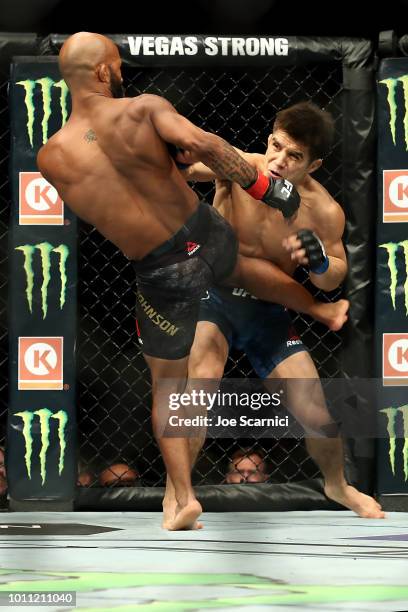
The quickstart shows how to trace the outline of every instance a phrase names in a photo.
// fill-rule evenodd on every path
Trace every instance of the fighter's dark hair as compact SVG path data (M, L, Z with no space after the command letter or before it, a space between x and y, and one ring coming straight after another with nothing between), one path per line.
M334 120L330 113L321 109L315 104L309 101L305 101L293 105L278 112L275 119L274 126L274 132L278 129L285 131L292 139L306 146L309 150L311 160L319 159L326 157L330 150L333 141L334 133Z

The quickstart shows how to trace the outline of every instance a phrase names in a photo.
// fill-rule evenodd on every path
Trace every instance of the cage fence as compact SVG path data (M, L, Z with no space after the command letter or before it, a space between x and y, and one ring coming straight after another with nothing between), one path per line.
M152 434L150 419L150 387L148 370L138 349L135 334L135 290L133 269L125 257L95 230L82 223L80 227L78 380L79 384L79 441L81 469L90 473L92 483L97 485L99 473L111 464L126 463L140 474L142 484L149 486L163 485L165 470ZM275 113L280 109L296 102L307 99L330 111L335 118L336 132L335 142L330 154L316 177L341 204L342 198L342 73L339 64L252 69L150 68L124 68L126 94L131 96L146 92L160 95L170 100L179 111L204 129L218 133L236 147L253 152L264 152ZM237 448L258 448L268 463L270 481L298 480L318 476L318 469L306 453L303 440L295 438L254 440L222 439L207 439L194 471L192 480L196 484L218 484L224 482L229 459ZM305 316L292 313L296 329L308 347L322 377L335 377L340 375L341 336ZM233 349L228 360L225 375L234 378L255 376L245 355ZM334 300L339 298L341 289L326 295L311 285L304 270L299 270L298 279L320 300ZM209 183L197 183L193 187L202 198L212 202L213 186ZM7 155L7 133L4 137L4 155ZM117 485L123 484L119 477Z

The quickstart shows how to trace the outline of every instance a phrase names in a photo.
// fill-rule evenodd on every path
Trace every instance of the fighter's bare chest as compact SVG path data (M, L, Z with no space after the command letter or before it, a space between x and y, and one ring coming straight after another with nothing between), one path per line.
M312 216L306 207L300 207L296 220L292 222L286 221L280 212L248 198L247 202L241 199L239 203L232 202L230 221L236 231L240 244L240 252L245 255L265 258L280 263L288 257L282 246L283 239L303 228L315 229Z

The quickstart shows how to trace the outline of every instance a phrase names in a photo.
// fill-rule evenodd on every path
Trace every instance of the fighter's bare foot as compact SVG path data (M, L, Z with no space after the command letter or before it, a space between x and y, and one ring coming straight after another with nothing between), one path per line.
M342 299L335 302L326 303L320 302L315 302L313 310L310 314L317 320L326 325L331 331L339 331L347 320L347 314L350 304L348 300Z
M200 529L203 527L202 523L198 522L197 519L202 512L202 508L200 504L197 500L193 500L186 505L182 508L177 507L176 516L167 529L172 531L183 530L193 530Z
M371 497L360 492L352 486L346 484L342 486L337 486L325 485L324 489L326 496L353 511L359 516L363 518L367 518L380 519L385 518L385 514L382 510L380 505Z
M162 504L163 508L163 512L162 529L170 529L171 525L174 520L176 515L177 503L175 497L171 499L164 499Z

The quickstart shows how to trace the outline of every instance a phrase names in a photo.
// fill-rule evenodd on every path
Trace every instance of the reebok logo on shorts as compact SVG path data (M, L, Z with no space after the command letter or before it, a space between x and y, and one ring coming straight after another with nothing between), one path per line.
M143 340L142 340L138 323L137 319L135 320L136 326L136 328L138 339L139 344L143 344Z
M287 347L293 346L302 345L302 340L298 339L299 340L288 340L286 343Z
M187 242L186 245L186 249L188 256L190 256L194 254L200 247L201 249L201 245L194 242Z
M286 343L287 347L301 345L303 344L294 327L292 326L291 326L288 331L288 335L289 337Z

